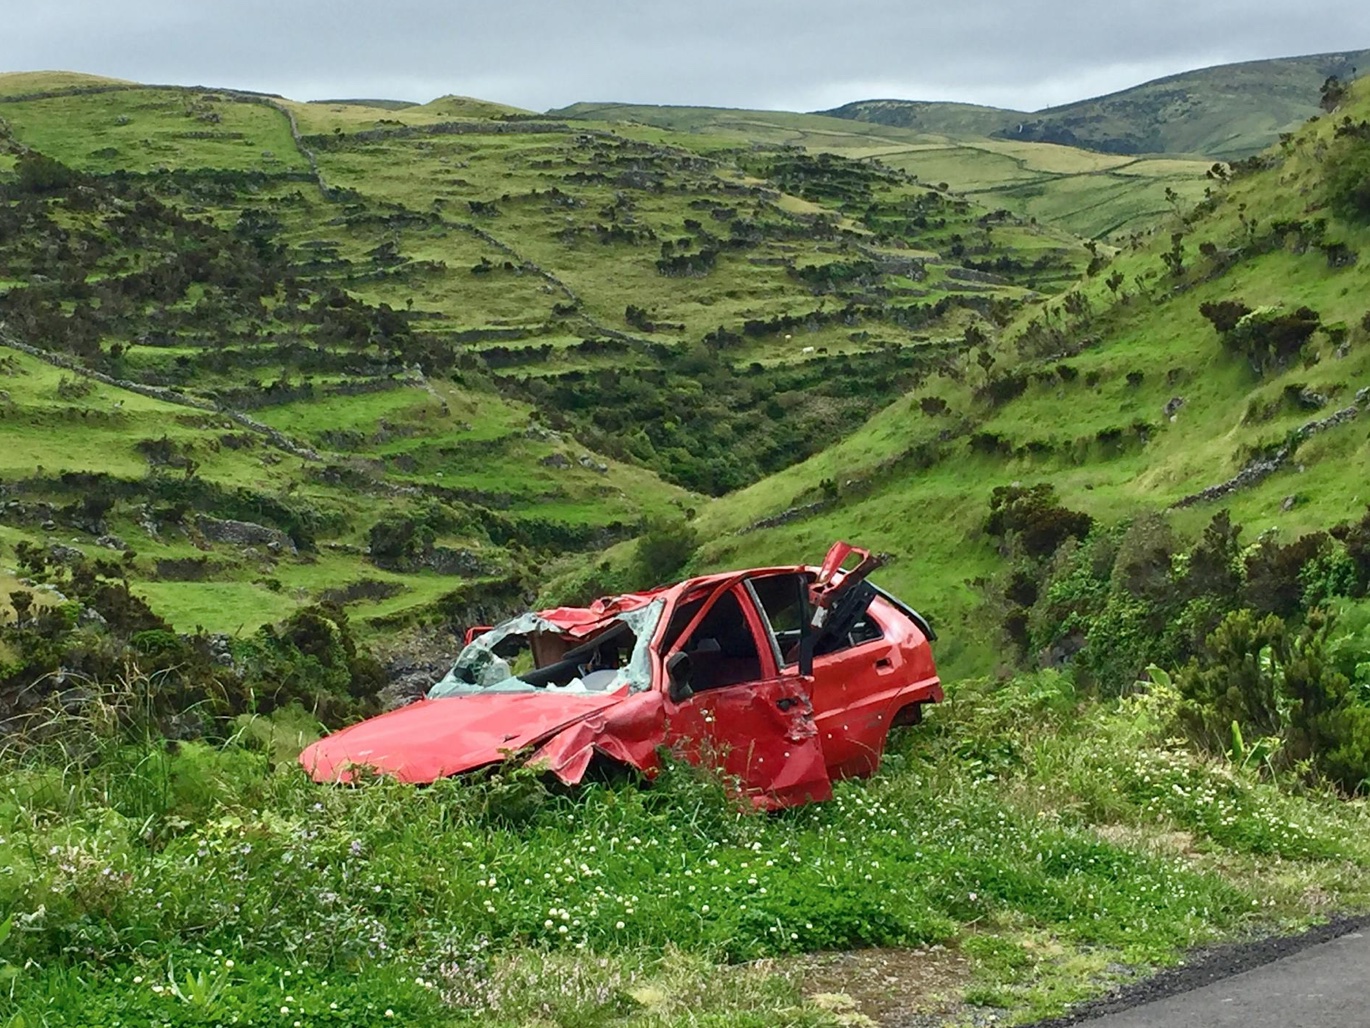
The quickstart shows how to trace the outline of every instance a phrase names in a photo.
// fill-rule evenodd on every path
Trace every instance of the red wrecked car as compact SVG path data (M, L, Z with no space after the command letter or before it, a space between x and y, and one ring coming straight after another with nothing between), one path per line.
M775 567L709 575L646 592L598 600L588 608L560 608L521 615L469 640L446 676L422 700L339 731L305 748L300 762L317 782L349 781L358 767L423 784L520 755L568 784L580 782L594 762L607 760L653 775L663 746L691 761L712 763L737 779L757 808L771 809L827 799L835 778L869 775L878 767L890 727L919 721L922 705L944 698L929 644L936 636L923 616L866 580L882 559L845 543L836 543L820 567ZM857 566L842 569L855 554Z

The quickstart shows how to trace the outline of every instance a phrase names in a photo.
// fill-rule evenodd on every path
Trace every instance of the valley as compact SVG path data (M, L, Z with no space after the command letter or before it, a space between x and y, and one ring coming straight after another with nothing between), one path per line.
M296 100L223 88L147 85L69 73L0 74L0 774L0 1026L435 1024L674 1026L1025 1023L1069 1014L1206 946L1294 931L1370 905L1370 117L1370 82L1328 85L1320 73L1357 53L1210 69L1035 116L1032 132L1008 133L995 109L874 100L819 114L583 102L541 114L477 98ZM505 765L417 790L376 774L330 789L299 774L298 753L322 734L414 697L453 656L462 633L531 606L573 605L715 570L817 562L835 538L890 555L874 579L930 618L946 701L889 734L874 777L835 782L832 801L762 817L742 808L735 783L670 754L650 784L619 773L567 791L512 754Z

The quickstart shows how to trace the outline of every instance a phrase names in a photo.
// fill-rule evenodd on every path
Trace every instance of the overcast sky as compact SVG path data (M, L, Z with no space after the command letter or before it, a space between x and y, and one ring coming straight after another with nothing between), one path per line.
M1370 2L1361 0L947 0L938 4L904 0L491 0L48 0L6 0L0 19L0 70L70 69L147 82L256 89L302 99L361 97L425 100L453 92L540 110L586 100L810 110L875 97L964 101L1030 110L1105 93L1173 72L1233 61L1370 47Z

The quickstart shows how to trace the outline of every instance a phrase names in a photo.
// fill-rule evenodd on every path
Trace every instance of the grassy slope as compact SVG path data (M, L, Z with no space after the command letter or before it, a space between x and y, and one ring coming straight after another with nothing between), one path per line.
M918 176L925 183L949 183L959 194L1093 238L1110 237L1145 227L1170 208L1167 189L1192 202L1202 196L1211 161L1106 155L1048 143L988 138L991 127L953 120L934 129L869 123L815 114L684 107L581 103L552 114L606 124L638 123L691 134L692 147L735 146L742 142L800 146L812 152L829 152L860 159L874 159Z
M857 101L824 113L934 133L987 135L1061 142L1109 152L1196 154L1227 158L1245 157L1273 143L1280 133L1290 131L1316 112L1319 90L1327 76L1351 77L1354 69L1370 65L1370 51L1361 50L1223 65L1166 77L1108 95L1031 113L949 104L896 100Z
M873 990L909 998L899 1015L943 1016L959 1022L1046 1016L1201 944L1255 930L1298 927L1325 909L1366 905L1366 806L1279 785L1174 747L1173 698L1160 690L1108 707L1075 696L1067 679L1046 672L992 688L968 686L895 745L878 781L840 783L834 803L775 818L742 817L710 784L676 773L655 790L595 788L576 800L544 795L526 778L446 784L418 793L386 782L322 792L248 748L272 729L253 722L221 753L198 744L125 748L90 725L71 726L90 761L3 758L7 790L0 806L0 907L17 917L0 968L19 972L0 1000L0 1017L45 1025L226 1020L380 1023L389 1009L408 1024L853 1025L874 998L814 983L801 952L851 947L906 947L909 964L926 972ZM1039 384L999 409L980 408L970 394L983 373L968 359L960 382L938 378L814 459L702 510L706 561L813 559L836 533L899 552L885 580L944 619L943 670L986 662L990 635L966 628L964 577L992 570L996 558L977 531L990 487L1013 478L1057 480L1068 502L1104 517L1173 498L1230 472L1237 446L1281 435L1298 417L1243 424L1248 396L1272 397L1293 380L1342 398L1367 378L1366 338L1355 333L1349 357L1322 362L1257 384L1224 357L1195 310L1201 299L1232 295L1315 305L1327 322L1359 323L1367 269L1326 270L1320 252L1274 251L1203 284L1199 240L1228 244L1246 231L1237 214L1301 218L1315 195L1321 124L1271 174L1244 179L1189 236L1190 288L1175 294L1157 256L1169 232L1116 258L1128 296L1113 307L1101 274L1084 286L1096 314L1073 334L1098 338L1069 363L1082 373L1061 395ZM59 372L27 357L10 357L1 386L4 480L99 461L137 475L136 438L163 432L194 447L203 475L271 490L317 490L318 503L360 509L350 540L388 498L311 480L290 460L213 444L225 428L217 419L101 386L73 399ZM528 410L477 378L403 385L342 400L325 396L256 410L261 419L317 443L342 417L367 430L365 457L409 455L417 482L488 473L467 458L473 443L500 443L499 473L546 505L536 460L556 444L526 431ZM1289 529L1325 522L1364 498L1365 430L1361 420L1312 441L1298 455L1305 465L1235 499L1235 514L1258 528L1268 516ZM253 609L357 574L357 555L324 547L314 560L275 562L283 595L235 571L218 594L199 583L149 582L187 617ZM917 450L960 419L1022 445L1055 437L1055 451L1033 460L972 457L957 438L926 468ZM284 234L293 249L322 235L350 254L374 245L363 224L333 224L337 211L311 199L286 209ZM777 530L731 535L751 520L816 495L826 476L842 497L837 509ZM1074 441L1143 417L1157 426L1146 445L1110 456ZM637 503L681 500L639 469L613 465L608 477ZM203 554L186 540L139 539L140 559ZM393 230L404 252L449 246L439 228ZM366 154L325 155L326 175L364 174ZM952 417L924 417L916 400L933 393L950 402ZM1162 424L1157 407L1173 394L1186 397L1177 422ZM502 214L529 239L541 212ZM583 512L595 513L599 475L586 471ZM1335 237L1362 251L1370 235L1333 225ZM438 275L435 295L472 296ZM459 430L423 431L437 419L464 422ZM472 302L462 325L494 316ZM6 547L31 531L0 525ZM725 967L715 962L760 955L780 958ZM388 196L410 195L397 176L383 184ZM1017 359L1006 341L996 352L1001 367ZM557 273L590 275L565 256ZM141 345L127 361L163 356ZM508 160L518 176L538 169Z
M8 398L0 425L7 443L0 455L0 476L9 481L97 470L135 482L148 472L147 460L135 447L139 440L167 437L201 462L196 475L219 486L293 498L344 519L318 553L295 556L243 551L173 529L154 538L139 526L136 509L119 509L109 523L110 532L136 547L135 588L178 627L234 633L280 617L329 591L363 579L401 586L397 596L357 605L357 615L371 619L430 603L458 586L461 580L433 573L399 574L371 566L359 557L369 525L398 506L391 495L321 482L308 465L262 446L236 450L220 443L230 425L213 416L101 384L75 402L58 397L58 384L74 377L24 355L13 355L0 378ZM410 387L352 397L295 402L257 413L262 420L300 439L341 423L372 432L384 418L397 441L378 445L375 458L390 462L409 455L409 469L390 476L396 486L435 484L451 489L496 490L509 496L507 512L515 518L527 513L592 524L629 517L638 512L665 513L692 499L641 469L609 460L605 474L575 465L556 472L539 462L553 452L585 453L584 448L524 436L529 410L487 389L465 389L439 381L430 391ZM208 556L214 569L203 581L180 581L158 574L158 562ZM493 473L485 462L461 459L461 443L478 441L498 450L501 469ZM457 445L442 446L421 435L404 435L404 427L436 424L444 427L438 436ZM90 535L79 533L59 539L95 557L102 552ZM28 523L8 539L55 540L57 536ZM441 541L481 552L480 540L452 536Z
M1067 362L1081 373L1071 384L1034 382L1021 397L993 410L969 396L979 369L969 370L963 383L937 379L921 393L946 398L956 417L928 417L918 408L919 394L901 399L842 442L810 460L709 506L700 517L707 565L723 566L758 559L811 559L834 537L849 537L899 555L883 579L911 602L930 610L944 629L940 655L949 671L986 667L997 646L995 631L977 621L968 580L992 571L998 556L980 529L992 488L1015 481L1053 481L1068 505L1108 520L1144 508L1159 509L1236 473L1251 448L1279 442L1297 426L1352 403L1357 390L1370 384L1370 340L1361 326L1370 293L1370 263L1332 270L1317 248L1298 254L1287 247L1240 262L1224 275L1204 282L1209 263L1195 252L1203 240L1225 248L1243 243L1245 211L1258 212L1261 224L1304 217L1320 203L1319 153L1334 131L1331 118L1306 128L1274 168L1236 181L1185 238L1192 268L1178 294L1160 259L1168 232L1119 255L1113 266L1125 279L1116 301L1098 276L1080 286L1097 313L1072 334L1096 340ZM1289 468L1219 504L1202 505L1175 515L1180 526L1193 531L1223 504L1254 534L1275 527L1286 538L1345 519L1370 501L1364 470L1370 463L1370 445L1364 417L1306 442ZM1310 347L1318 362L1259 379L1241 362L1223 352L1212 328L1197 310L1202 301L1242 297L1250 304L1310 305L1326 324L1349 326L1351 346L1343 358L1321 332ZM1006 438L1016 451L1041 442L1050 452L1006 458L973 454L964 438L942 445L931 468L898 464L900 456L935 439L958 418ZM818 497L815 482L835 479L846 494L834 507L781 527L736 534L756 520ZM1282 411L1270 420L1249 419L1247 408L1275 403L1286 387L1297 383L1333 398L1321 413ZM1147 423L1149 439L1109 453L1094 440L1101 429L1128 429L1135 422ZM1362 253L1370 249L1370 229L1332 223L1328 236ZM1370 90L1360 88L1350 116L1370 114ZM1161 407L1177 395L1186 401L1171 424ZM1006 341L998 356L1011 364L1017 357ZM1132 371L1144 376L1136 387L1126 381Z

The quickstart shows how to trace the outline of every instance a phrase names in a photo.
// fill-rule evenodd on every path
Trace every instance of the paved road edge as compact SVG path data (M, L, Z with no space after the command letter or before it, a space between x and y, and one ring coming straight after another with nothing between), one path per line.
M1359 930L1370 928L1370 914L1336 914L1324 923L1296 934L1269 936L1196 950L1187 956L1184 963L1161 971L1153 976L1127 985L1095 1000L1080 1004L1065 1015L1033 1023L1023 1028L1067 1028L1090 1019L1120 1012L1158 1000L1181 994L1253 969Z

